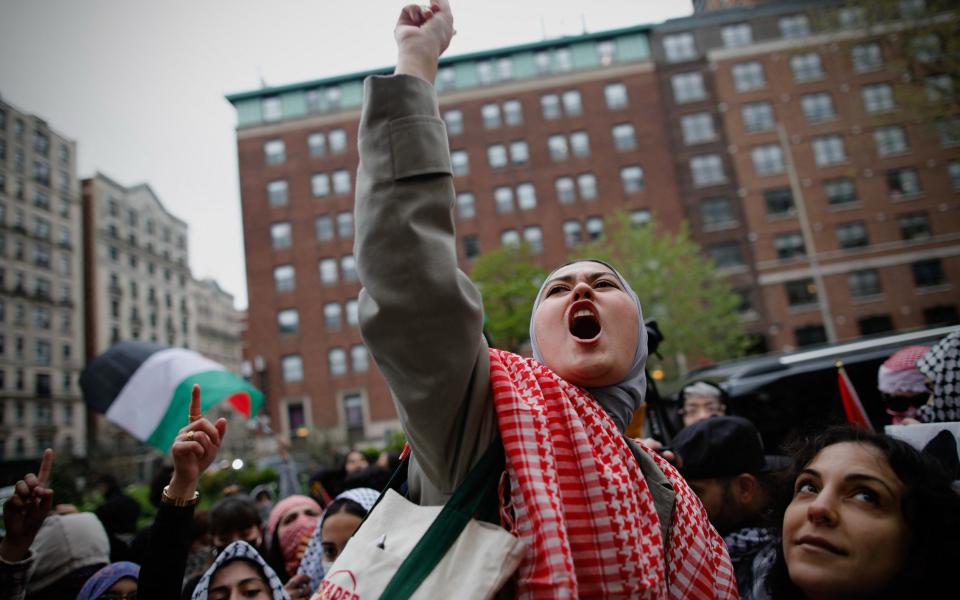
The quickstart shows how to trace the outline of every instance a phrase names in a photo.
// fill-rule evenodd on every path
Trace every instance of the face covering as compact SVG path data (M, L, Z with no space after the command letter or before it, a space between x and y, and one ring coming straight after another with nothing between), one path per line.
M316 528L319 517L304 514L300 514L294 522L284 525L279 537L280 544L288 574L293 575L296 571L311 536Z

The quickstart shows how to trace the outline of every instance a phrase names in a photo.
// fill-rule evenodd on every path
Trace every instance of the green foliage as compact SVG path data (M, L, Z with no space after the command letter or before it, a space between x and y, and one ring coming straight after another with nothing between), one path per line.
M655 224L637 226L626 212L620 211L606 220L603 237L580 248L572 258L596 258L608 261L619 270L637 293L643 306L645 319L656 319L666 339L658 351L664 358L662 365L655 356L648 363L651 369L661 365L668 379L679 378L687 368L691 369L703 364L741 356L749 345L739 321L737 307L740 301L724 277L716 273L712 261L702 255L697 244L691 240L685 224L675 233L657 231Z
M277 473L270 467L261 469L254 466L246 466L238 471L228 467L214 472L207 472L202 476L199 486L203 506L206 507L212 504L221 497L224 489L231 485L237 485L248 492L258 485L277 482Z
M547 273L543 268L536 264L533 252L527 244L508 245L484 254L476 260L471 276L482 293L487 327L495 346L513 352L519 352L528 338L531 309L540 285Z

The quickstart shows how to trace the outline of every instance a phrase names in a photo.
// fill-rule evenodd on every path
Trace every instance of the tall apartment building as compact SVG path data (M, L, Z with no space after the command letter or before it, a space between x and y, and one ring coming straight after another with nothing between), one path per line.
M561 263L580 242L601 235L604 217L619 209L628 210L639 223L654 217L669 230L678 226L684 217L669 149L670 141L649 44L649 28L641 26L442 59L437 81L441 113L446 123L455 175L457 243L462 267L469 272L471 261L482 252L523 239L531 244L545 266ZM352 253L354 176L357 163L356 138L364 77L382 70L230 95L238 116L237 132L249 299L248 337L252 363L251 376L265 387L275 428L288 434L306 425L340 433L345 439L376 439L399 427L386 385L364 349L356 324L357 283Z
M704 75L709 109L692 104L671 118L687 138L675 146L679 172L688 168L696 180L696 165L685 157L704 138L722 139L725 189L715 200L712 187L688 200L688 208L700 201L700 223L720 220L745 235L755 280L752 302L767 319L760 321L769 348L788 348L888 331L957 322L960 273L960 143L953 128L918 118L916 105L909 101L919 88L902 69L903 23L923 21L923 2L899 2L902 23L865 26L863 10L839 3L779 2L748 9L729 10L669 21L657 28L658 51L663 52L676 104L689 86L680 82L690 65ZM928 70L918 75L939 82L944 74ZM698 222L697 211L690 210L690 222Z
M23 112L0 99L0 461L18 469L16 461L37 458L45 447L52 447L69 455L85 456L85 412L77 380L83 363L81 214L76 175L76 143L50 128L42 118ZM4 479L12 474L1 468Z
M191 278L189 286L189 298L190 314L194 315L186 344L190 348L219 363L235 374L241 374L242 351L241 344L241 313L235 308L233 295L223 290L215 280L210 278L199 280Z

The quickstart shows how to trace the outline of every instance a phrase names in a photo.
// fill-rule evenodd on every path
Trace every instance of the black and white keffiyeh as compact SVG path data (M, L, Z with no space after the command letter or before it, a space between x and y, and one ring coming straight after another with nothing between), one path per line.
M927 352L917 363L917 367L933 384L933 394L928 403L920 407L917 413L917 419L923 423L960 421L960 329L942 339Z
M241 559L255 563L263 573L267 583L270 588L273 600L291 600L280 579L255 548L246 542L242 541L236 541L227 546L217 557L214 562L199 581L192 596L192 600L207 600L210 586L213 576L221 567L229 561Z
M731 533L724 538L736 575L741 600L768 600L770 596L766 584L767 578L776 560L777 548L779 541L773 528L754 527L741 529Z

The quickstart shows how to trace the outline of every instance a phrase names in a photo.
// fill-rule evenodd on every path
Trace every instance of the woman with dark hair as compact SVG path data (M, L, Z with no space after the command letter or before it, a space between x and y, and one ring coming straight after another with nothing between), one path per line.
M218 556L215 562L200 579L192 595L192 600L228 600L239 597L260 600L290 600L291 598L277 575L264 560L256 549L241 540L230 544Z
M798 448L795 453L797 470L792 499L784 512L781 548L768 583L772 598L879 598L936 597L955 585L955 568L960 562L960 497L950 489L949 481L939 465L904 442L880 434L845 427L831 429Z

